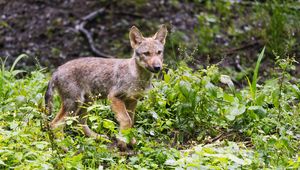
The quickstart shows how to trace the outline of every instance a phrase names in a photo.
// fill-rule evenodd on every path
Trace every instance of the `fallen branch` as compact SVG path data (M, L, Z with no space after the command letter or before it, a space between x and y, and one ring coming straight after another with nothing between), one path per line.
M86 29L85 28L85 24L86 26L87 22L91 21L97 17L99 15L104 13L105 9L103 8L101 8L89 14L82 18L80 23L75 26L75 29L82 33L88 41L91 50L94 54L94 55L105 58L114 58L113 56L106 54L102 52L97 49L94 43L94 41L90 32Z

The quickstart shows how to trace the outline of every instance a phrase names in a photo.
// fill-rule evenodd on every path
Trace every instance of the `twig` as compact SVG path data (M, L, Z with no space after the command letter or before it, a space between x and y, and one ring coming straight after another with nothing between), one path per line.
M89 14L82 18L83 21L90 21L94 19L99 15L104 13L106 11L104 10L106 9L103 8L99 9Z
M91 51L97 56L105 58L114 58L113 56L106 54L98 50L95 46L94 41L90 32L86 29L85 28L85 24L86 26L87 22L91 21L97 17L99 15L104 13L105 9L103 8L101 8L89 14L82 18L80 23L79 24L75 26L75 29L82 33L86 38L88 41Z
M209 144L214 142L222 138L222 137L227 133L223 132L217 136L216 137L211 139L204 142L205 144Z
M206 144L208 144L213 143L217 141L221 141L231 136L233 136L235 131L233 130L231 130L227 132L221 132L220 134L213 138L204 142Z

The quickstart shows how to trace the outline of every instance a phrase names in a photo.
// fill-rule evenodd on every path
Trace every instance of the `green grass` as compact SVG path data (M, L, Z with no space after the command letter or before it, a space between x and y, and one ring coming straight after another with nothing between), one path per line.
M39 70L28 72L21 78L16 77L18 70L1 68L0 77L0 169L96 169L100 168L119 169L184 169L188 168L209 169L300 169L299 151L300 129L299 80L290 81L291 76L283 70L278 72L278 76L268 79L255 87L255 100L253 100L253 86L237 89L231 84L228 76L223 76L217 66L211 66L206 69L193 71L184 64L180 64L176 70L169 69L162 80L154 80L154 87L138 105L135 127L128 132L128 136L135 135L138 141L130 156L120 152L113 146L114 138L118 133L118 125L111 110L106 101L96 101L89 109L89 123L92 128L99 133L108 135L111 141L97 141L84 137L80 129L76 124L77 118L68 118L64 139L51 139L52 134L44 125L53 117L46 117L43 113L43 97L49 76L45 71ZM281 59L279 66L291 67L293 63ZM256 86L257 82L259 63L255 70L256 73L252 81ZM55 97L55 111L58 110L59 99ZM226 77L227 86L220 81L221 77ZM68 152L64 153L60 146L69 148ZM259 58L261 62L263 50Z
M265 46L259 55L258 58L254 72L252 80L252 82L253 83L249 84L253 100L255 100L256 96L257 83L258 75L260 64L263 58L265 50Z

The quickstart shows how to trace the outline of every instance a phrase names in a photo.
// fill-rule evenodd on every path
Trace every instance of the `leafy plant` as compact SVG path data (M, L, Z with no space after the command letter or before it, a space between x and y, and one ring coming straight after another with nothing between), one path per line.
M247 88L237 89L229 76L223 74L215 64L204 69L198 70L192 70L184 63L179 63L176 70L171 69L163 73L163 80L154 80L153 87L138 104L135 127L128 131L128 139L134 135L137 140L136 146L124 156L115 146L115 138L118 134L118 127L113 114L106 101L96 101L86 108L89 112L88 121L91 128L101 134L107 135L110 140L96 140L84 137L77 123L77 117L68 117L64 138L54 138L44 126L46 122L43 116L43 96L49 76L42 70L29 72L21 78L11 74L14 70L1 68L0 119L0 169L99 169L103 168L118 169L187 169L192 168L205 169L282 169L286 168L295 169L299 168L299 150L300 130L299 80L293 79L288 70L294 68L295 60L289 57L277 58L277 71L274 78L263 81L255 88L258 78L258 70L264 53L262 49L255 69L252 82ZM58 110L59 98L55 97L55 110ZM68 148L68 152L64 152L62 148Z
M264 47L260 54L259 53L258 59L256 63L256 65L253 76L252 81L252 82L251 84L249 80L247 77L249 88L250 86L251 95L253 100L257 99L256 98L257 84L258 73L260 65L261 62L264 55L265 47Z

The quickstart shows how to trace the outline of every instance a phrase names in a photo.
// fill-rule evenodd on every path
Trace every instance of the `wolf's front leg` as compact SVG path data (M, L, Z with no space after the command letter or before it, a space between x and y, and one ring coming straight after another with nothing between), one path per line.
M131 128L133 124L133 122L131 118L126 109L125 104L122 100L118 98L113 95L109 95L108 97L111 102L112 111L115 112L117 121L119 122L120 126L120 131L121 133L123 129L124 130ZM118 139L118 147L123 151L127 149L127 146L126 142L122 141L123 140Z
M126 99L125 102L125 104L127 111L129 114L131 118L132 122L132 127L134 123L135 112L135 109L137 105L137 99ZM130 142L131 147L132 146L136 144L136 139L133 137Z

